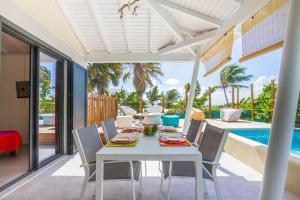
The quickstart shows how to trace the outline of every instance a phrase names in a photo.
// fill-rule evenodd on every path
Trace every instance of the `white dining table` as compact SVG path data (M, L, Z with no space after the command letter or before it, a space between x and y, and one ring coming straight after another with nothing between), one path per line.
M96 200L103 200L103 196L104 192L103 188L104 186L104 161L110 160L123 161L191 161L195 162L196 179L195 184L195 196L197 200L203 200L203 189L202 166L202 156L197 147L192 146L182 147L164 147L160 146L159 141L159 135L157 134L153 136L144 136L143 134L139 134L139 139L137 145L134 147L108 147L104 146L102 149L97 152L96 159Z

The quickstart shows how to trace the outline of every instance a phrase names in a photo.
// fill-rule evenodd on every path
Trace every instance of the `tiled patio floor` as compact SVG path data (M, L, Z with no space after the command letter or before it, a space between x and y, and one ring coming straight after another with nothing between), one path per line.
M50 200L78 199L83 178L83 170L79 167L80 161L78 154L71 156L64 156L38 171L32 174L12 187L0 194L0 199L11 200ZM221 160L221 166L218 172L224 200L253 200L258 199L259 191L259 187L262 176L258 173L228 155L224 153ZM160 175L158 169L158 162L147 162L147 177L144 178L144 192L142 196L138 195L138 199L155 200L161 200L166 199L166 194L160 190ZM112 200L119 200L132 199L130 182L126 181L107 181L104 188L105 194L105 199ZM190 178L174 178L172 185L172 192L171 199L176 200L185 200L194 199L194 179ZM208 183L208 195L204 198L211 200L216 198L212 183ZM86 195L86 199L93 199L94 185L90 183ZM284 200L296 200L297 198L286 192ZM164 191L166 191L166 181Z

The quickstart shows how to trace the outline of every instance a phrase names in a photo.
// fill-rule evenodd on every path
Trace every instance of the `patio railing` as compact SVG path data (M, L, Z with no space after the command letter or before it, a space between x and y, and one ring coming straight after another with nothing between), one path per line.
M118 106L117 99L116 97L92 95L88 97L88 125L90 125L95 124L99 126L103 120L110 119L115 119L118 113Z

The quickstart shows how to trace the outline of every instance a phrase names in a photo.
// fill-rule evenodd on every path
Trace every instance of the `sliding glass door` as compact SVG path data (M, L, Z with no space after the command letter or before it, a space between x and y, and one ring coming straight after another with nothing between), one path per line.
M39 59L38 80L39 78L38 87L39 87L38 92L39 92L38 97L39 110L38 123L38 159L40 164L52 157L60 153L61 153L62 133L61 123L62 117L62 104L63 102L61 98L63 95L61 94L62 88L61 71L62 73L62 61L49 54L43 52L39 52Z
M30 109L30 92L29 88L30 82L30 45L24 41L5 31L1 31L1 22L0 25L0 48L1 52L0 57L0 190L10 184L14 180L19 178L30 171L29 165L30 157L30 120L29 115Z

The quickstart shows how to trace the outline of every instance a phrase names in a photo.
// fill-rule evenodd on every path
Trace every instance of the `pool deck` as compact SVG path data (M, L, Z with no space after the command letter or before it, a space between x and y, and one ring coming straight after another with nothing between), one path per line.
M228 129L226 130L237 129L269 129L271 128L271 124L267 123L258 122L242 120L239 120L235 122L227 122L223 121L220 119L206 119L207 123L222 129Z

